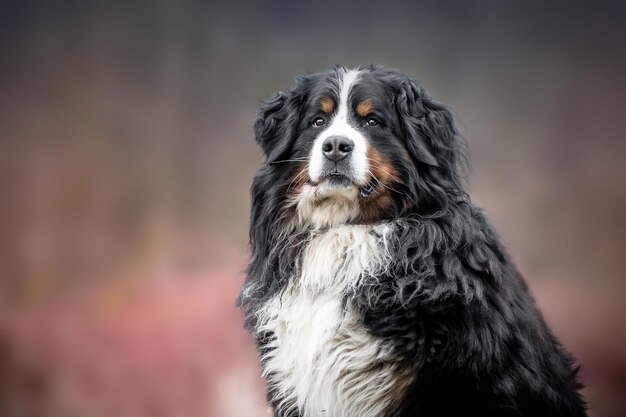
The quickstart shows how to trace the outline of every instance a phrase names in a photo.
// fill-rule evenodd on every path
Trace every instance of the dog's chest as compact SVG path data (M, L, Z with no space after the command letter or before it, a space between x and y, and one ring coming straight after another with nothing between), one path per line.
M375 276L385 271L389 264L390 256L385 243L390 226L341 226L314 237L304 251L300 276L294 278L285 292L271 300L261 310L259 331L274 334L263 357L264 374L279 401L278 408L285 415L296 408L305 417L367 417L381 416L393 403L406 383L391 352L391 348L383 340L375 338L368 333L351 307L350 299L358 290L364 276Z

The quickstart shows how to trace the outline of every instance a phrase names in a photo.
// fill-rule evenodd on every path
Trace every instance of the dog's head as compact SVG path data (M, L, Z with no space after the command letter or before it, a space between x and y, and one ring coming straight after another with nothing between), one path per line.
M446 211L452 197L463 195L459 169L463 156L464 143L458 132L448 109L435 101L414 81L397 71L375 66L353 70L338 67L326 72L297 78L293 88L287 93L279 93L261 105L254 127L256 140L266 155L266 163L257 176L253 190L253 198L266 200L253 203L253 218L256 204L265 206L264 211L280 211L290 225L317 228L346 223L372 223L407 214L432 215Z

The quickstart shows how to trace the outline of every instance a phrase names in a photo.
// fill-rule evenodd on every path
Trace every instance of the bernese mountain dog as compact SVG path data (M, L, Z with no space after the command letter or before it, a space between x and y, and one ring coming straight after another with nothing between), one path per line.
M473 204L463 186L465 143L454 123L452 113L428 94L417 82L397 71L373 65L350 70L339 66L326 72L299 77L289 92L280 92L261 105L254 126L255 139L267 157L253 180L250 233L251 258L238 302L245 315L245 324L257 343L270 402L276 417L455 417L587 416L573 360L547 327L527 287L481 209Z

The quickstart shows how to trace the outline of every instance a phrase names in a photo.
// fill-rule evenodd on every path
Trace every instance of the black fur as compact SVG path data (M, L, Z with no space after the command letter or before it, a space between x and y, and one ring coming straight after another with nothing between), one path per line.
M378 67L365 68L360 90L354 92L385 102L388 113L380 116L385 125L370 136L370 141L390 156L403 181L394 185L392 207L379 215L378 222L392 221L396 225L391 243L395 263L384 277L373 277L345 301L353 304L370 334L388 341L407 368L414 369L414 381L399 406L387 414L394 417L523 416L586 416L573 361L546 326L526 286L481 210L473 205L463 188L462 173L465 145L454 124L450 110L435 101L416 83L399 72ZM307 241L308 229L283 233L294 211L285 204L287 192L298 169L297 164L279 161L306 157L313 139L306 127L312 111L311 103L322 91L335 88L338 68L325 73L299 78L291 92L278 94L261 106L254 128L256 139L268 158L253 181L250 238L252 256L245 284L238 300L246 315L246 327L255 329L255 309L270 297L284 289L297 270L297 261ZM258 348L263 351L267 335L257 335ZM399 156L404 150L410 155L410 162ZM278 401L270 389L270 402Z

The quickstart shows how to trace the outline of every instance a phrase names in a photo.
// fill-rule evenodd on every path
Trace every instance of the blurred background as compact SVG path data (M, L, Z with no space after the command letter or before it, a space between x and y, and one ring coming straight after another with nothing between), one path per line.
M298 3L293 1L239 2L32 2L9 0L0 5L0 364L0 416L204 417L269 416L253 344L244 331L234 302L247 260L248 185L263 156L253 143L251 128L258 102L275 91L288 89L295 75L324 70L333 65L381 64L401 69L419 79L435 97L453 107L470 146L473 169L468 182L472 197L490 216L532 289L547 320L566 347L579 357L592 417L626 417L626 3L618 0L605 2L403 1L386 4L379 1Z

